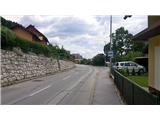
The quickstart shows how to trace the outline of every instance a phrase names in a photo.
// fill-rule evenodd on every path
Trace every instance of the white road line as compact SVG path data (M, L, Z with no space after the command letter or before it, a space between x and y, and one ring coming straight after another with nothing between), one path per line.
M75 87L85 78L91 73L93 72L91 68L90 68L89 72L84 75L74 84L67 89L65 90L69 91L73 89Z
M91 73L94 71L94 70L90 68L89 71L90 72L88 72L79 79L78 80L77 82L68 88L67 89L63 89L65 90L59 94L54 98L53 97L53 101L52 99L48 104L52 104L56 105L57 104L68 94L69 94L69 91L73 89L75 87L85 78Z
M35 92L29 95L30 96L32 96L41 92L47 89L53 85L49 85L47 86L46 87Z
M61 80L65 80L69 78L70 76L71 75L67 76Z

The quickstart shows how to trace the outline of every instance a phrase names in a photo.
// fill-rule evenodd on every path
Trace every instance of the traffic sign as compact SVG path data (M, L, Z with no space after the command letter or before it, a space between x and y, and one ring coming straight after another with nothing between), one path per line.
M109 57L113 58L113 51L109 51L108 54Z

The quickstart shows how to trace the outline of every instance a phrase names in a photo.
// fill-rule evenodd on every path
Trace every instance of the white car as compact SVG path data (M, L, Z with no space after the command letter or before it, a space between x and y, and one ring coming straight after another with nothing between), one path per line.
M119 70L124 69L128 69L130 73L133 71L133 68L137 74L139 71L140 73L144 73L146 71L144 66L142 66L132 61L123 61L121 62L116 62L113 67L114 68Z

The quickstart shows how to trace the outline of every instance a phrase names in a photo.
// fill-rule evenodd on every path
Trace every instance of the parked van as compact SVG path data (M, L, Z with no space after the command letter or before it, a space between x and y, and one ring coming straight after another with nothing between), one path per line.
M142 73L146 72L145 67L138 64L132 61L123 61L121 62L116 62L113 67L114 68L119 70L124 69L128 69L130 73L131 72L133 71L133 68L137 74L138 72Z

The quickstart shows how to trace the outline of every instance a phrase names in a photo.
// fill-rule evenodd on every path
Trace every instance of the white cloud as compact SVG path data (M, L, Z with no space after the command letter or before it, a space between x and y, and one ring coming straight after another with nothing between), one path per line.
M22 16L7 16L9 17L3 16L7 19L11 20L16 21L25 26L32 24L48 37L50 43L60 45L60 47L63 45L65 49L70 50L72 54L73 53L80 53L83 57L87 58L91 58L97 54L99 53L103 53L104 41L109 42L109 35L110 19L109 21L110 16L103 16L105 15L99 16L77 15L79 16ZM122 26L123 26L127 29L133 34L135 34L143 29L147 27L147 16L133 16L124 21L123 17L125 16L121 15L123 16L113 16L113 32L118 28Z

